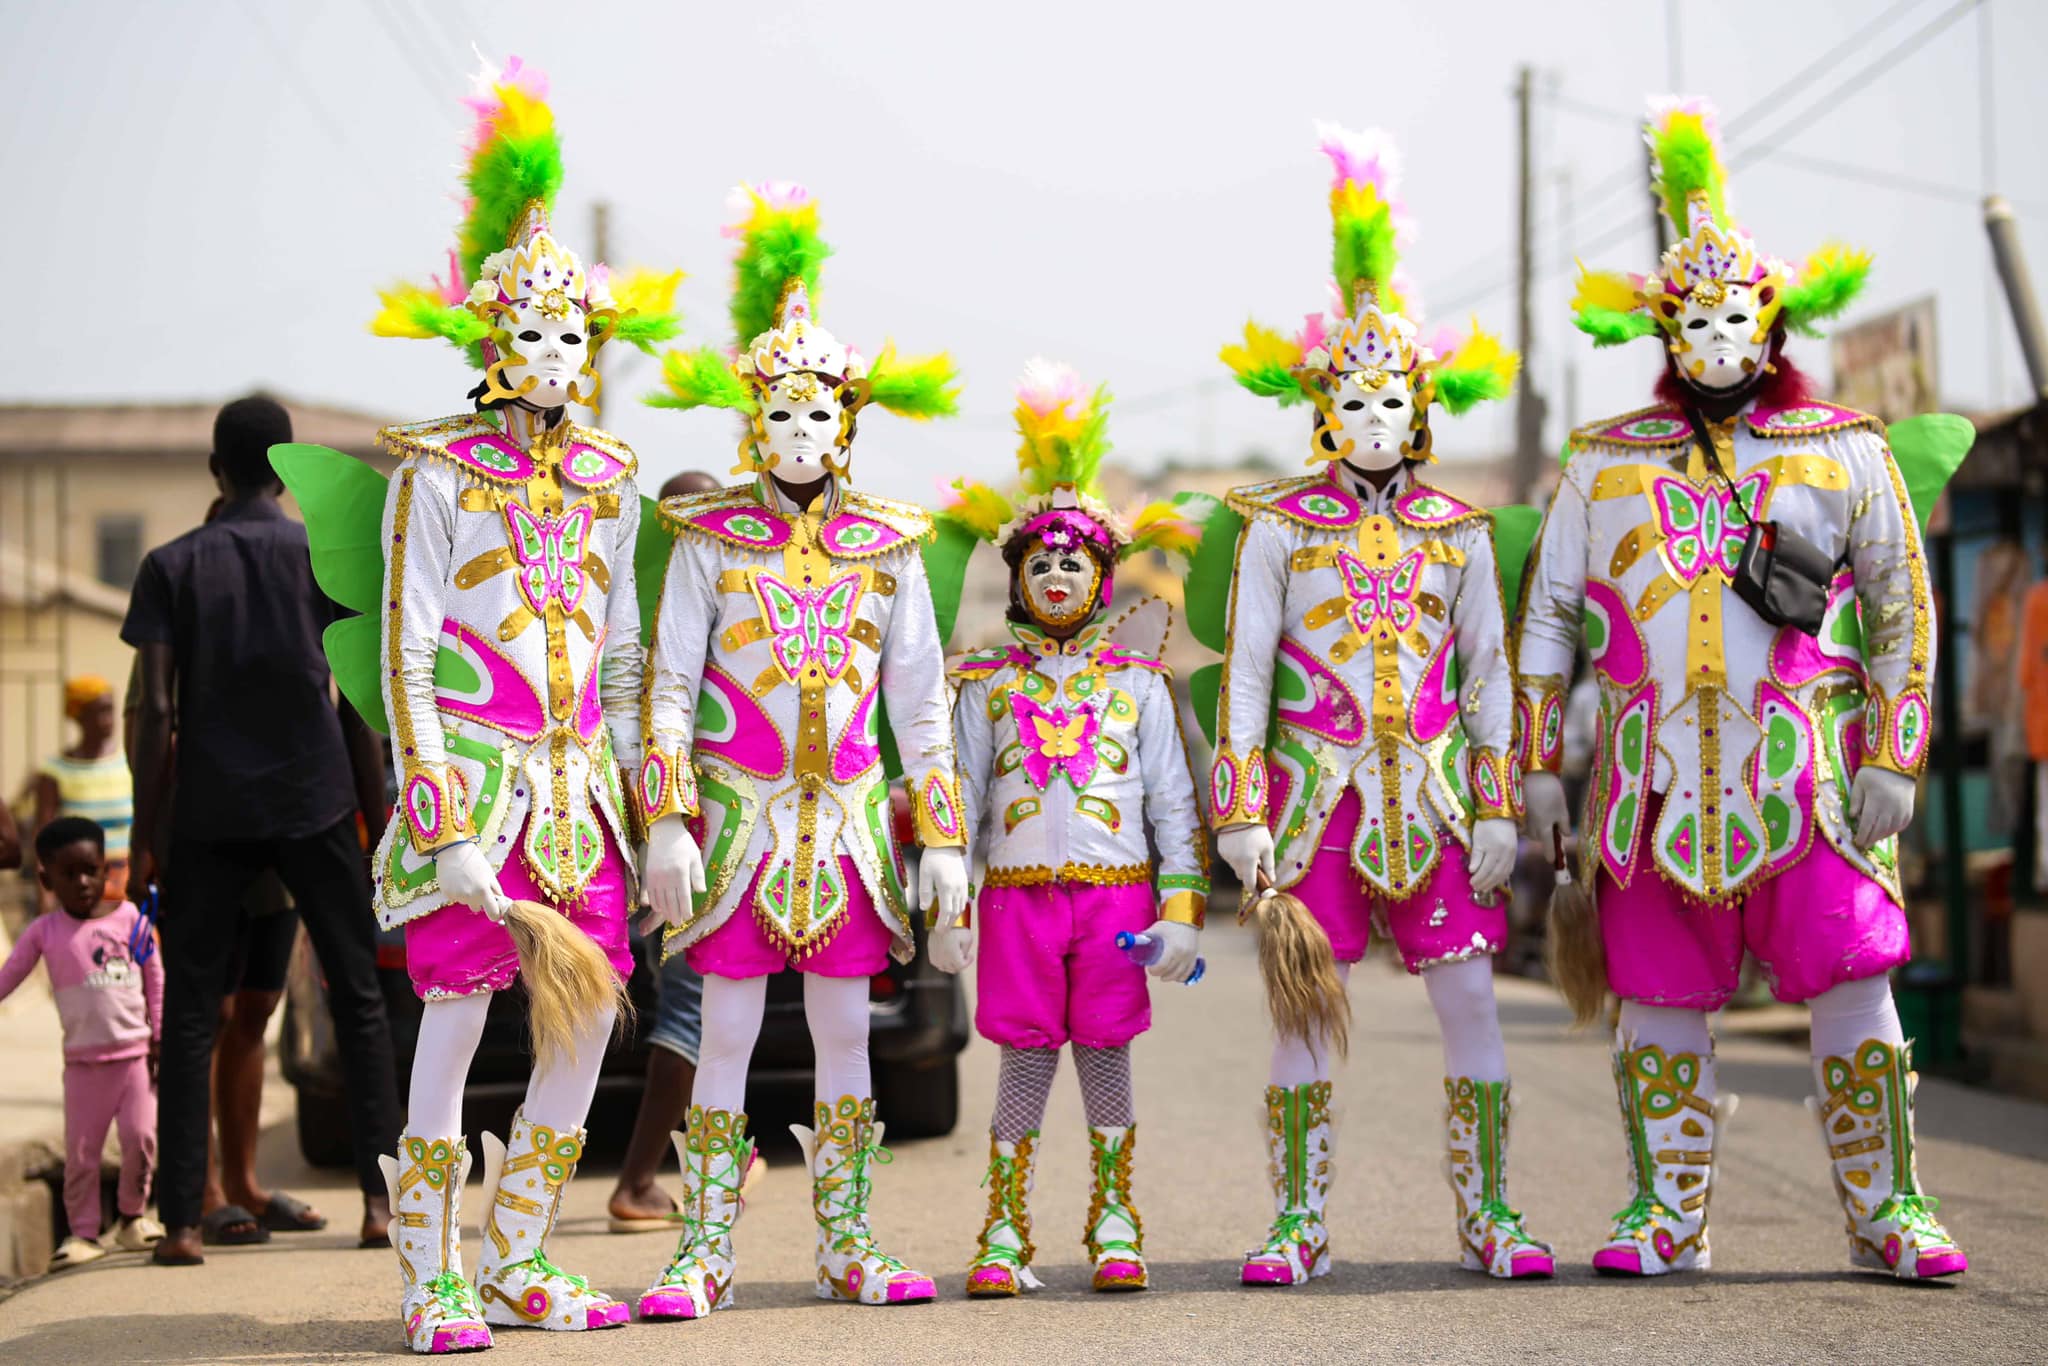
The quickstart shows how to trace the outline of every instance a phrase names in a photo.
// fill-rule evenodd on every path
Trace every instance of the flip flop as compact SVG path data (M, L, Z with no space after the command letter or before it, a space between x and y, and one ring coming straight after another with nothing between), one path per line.
M231 1204L222 1206L203 1216L201 1222L202 1242L209 1245L240 1246L268 1243L271 1235L254 1214L243 1206ZM229 1231L238 1225L249 1226L241 1231Z
M321 1231L328 1223L326 1216L318 1214L306 1203L287 1193L273 1192L266 1207L256 1219L261 1227L270 1231L287 1233Z
M680 1223L683 1217L678 1202L664 1192L671 1208L665 1215L624 1217L608 1213L607 1228L610 1233L623 1234L670 1230Z

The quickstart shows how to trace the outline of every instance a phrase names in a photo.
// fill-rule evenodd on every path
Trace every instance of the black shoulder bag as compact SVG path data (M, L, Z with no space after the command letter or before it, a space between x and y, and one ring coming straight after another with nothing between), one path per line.
M1688 414L1694 435L1717 474L1729 488L1749 528L1733 583L1737 596L1764 620L1775 626L1792 626L1811 636L1819 636L1827 604L1829 588L1836 571L1836 561L1812 542L1774 521L1758 521L1743 499L1738 485L1722 466L1714 443L1696 415Z

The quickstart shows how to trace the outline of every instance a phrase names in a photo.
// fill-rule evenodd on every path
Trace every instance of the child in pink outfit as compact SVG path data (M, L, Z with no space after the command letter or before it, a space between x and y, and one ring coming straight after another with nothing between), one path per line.
M65 1204L71 1235L52 1262L53 1269L96 1258L101 1252L100 1158L110 1123L118 1128L122 1152L117 1243L130 1251L147 1246L160 1232L144 1213L156 1157L156 1099L153 1076L160 1033L163 976L151 929L134 904L101 901L106 872L102 830L88 819L64 818L45 825L36 842L41 880L60 906L30 923L0 970L0 1001L12 993L42 960L65 1034Z

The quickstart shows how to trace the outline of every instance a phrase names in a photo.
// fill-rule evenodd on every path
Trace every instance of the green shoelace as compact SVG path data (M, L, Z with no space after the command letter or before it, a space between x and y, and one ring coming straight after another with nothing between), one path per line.
M469 1282L459 1273L449 1269L430 1279L425 1286L433 1305L445 1319L480 1319L480 1310Z
M979 1267L998 1263L1013 1268L1021 1268L1025 1263L1023 1238L1016 1226L1012 1212L989 1224L981 1234L979 1251L972 1265ZM980 1185L985 1190L993 1179L1007 1195L1015 1179L1016 1158L996 1154L991 1157L990 1164ZM990 1236L1003 1229L1019 1239L1019 1245L1015 1247L989 1243ZM1004 1205L1007 1212L1009 1202L1006 1197Z
M1321 1223L1320 1217L1312 1212L1304 1211L1291 1211L1277 1217L1271 1226L1264 1246L1267 1250L1277 1252L1303 1241L1316 1241L1308 1236L1311 1231L1310 1225Z
M1670 1217L1673 1213L1652 1195L1642 1194L1637 1196L1626 1206L1612 1216L1616 1228L1633 1232L1661 1217Z

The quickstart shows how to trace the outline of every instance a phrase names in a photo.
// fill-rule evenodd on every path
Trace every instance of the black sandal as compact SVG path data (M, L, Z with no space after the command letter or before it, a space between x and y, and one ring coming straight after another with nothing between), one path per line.
M217 1208L203 1216L200 1224L202 1242L209 1245L242 1246L268 1243L271 1233L251 1211L241 1205L229 1204Z
M317 1213L306 1203L291 1195L281 1192L273 1192L265 1208L256 1220L265 1230L286 1233L322 1231L328 1224L326 1216Z

